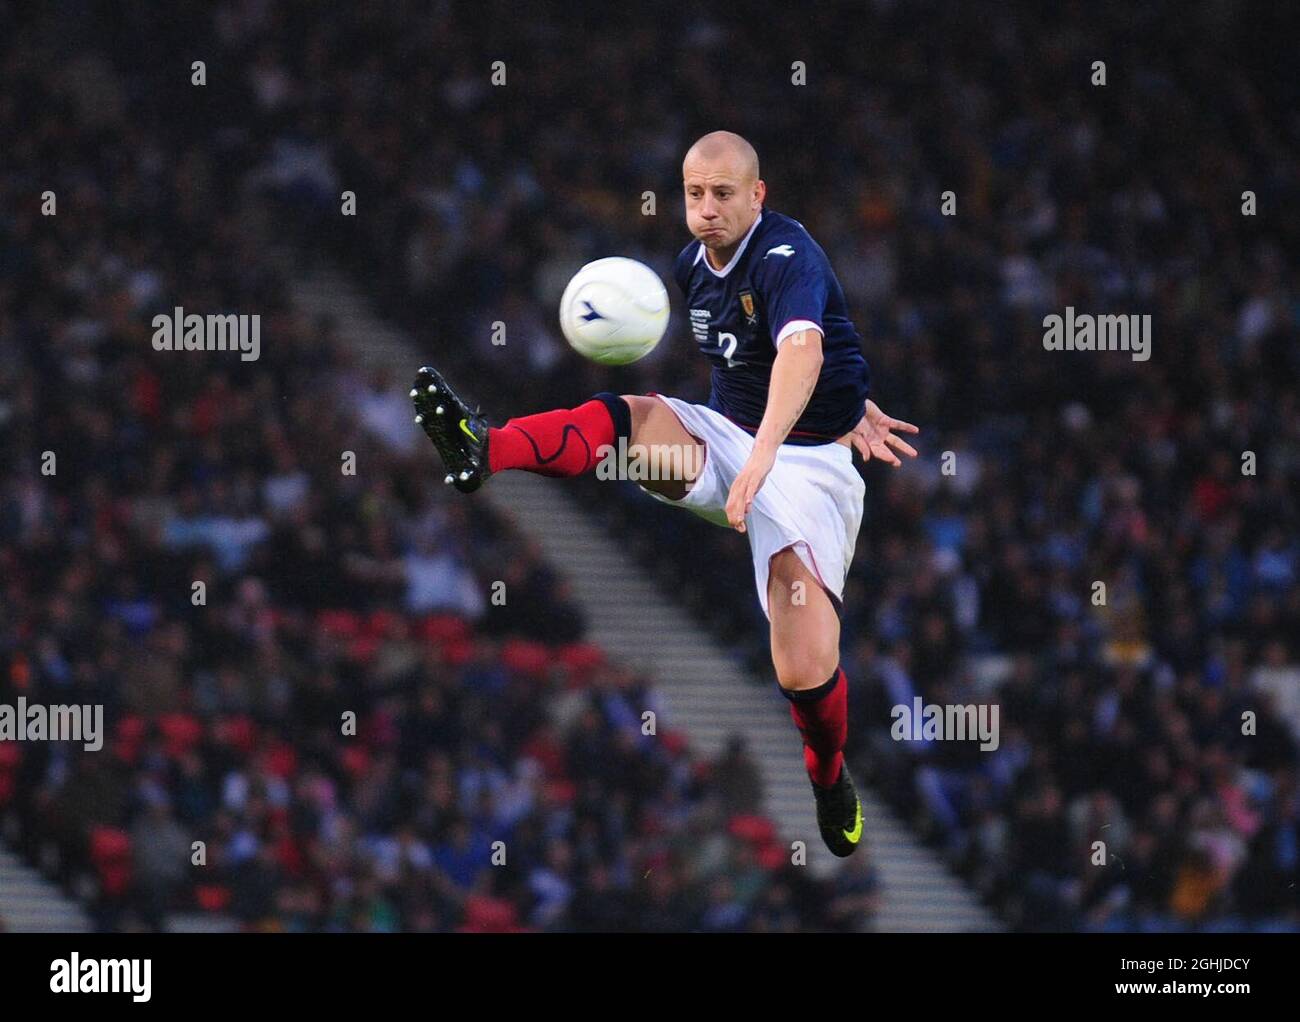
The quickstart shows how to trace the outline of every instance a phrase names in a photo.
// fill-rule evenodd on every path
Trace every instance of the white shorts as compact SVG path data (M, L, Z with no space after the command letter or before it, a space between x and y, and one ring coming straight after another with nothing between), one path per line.
M833 442L814 446L781 445L772 470L755 497L746 524L760 605L769 619L768 586L770 558L787 547L794 547L798 556L839 604L852 559L863 513L865 485L853 462L852 448ZM676 415L686 430L705 445L706 451L701 473L682 500L672 500L647 490L655 498L673 506L686 508L715 524L730 528L725 509L731 486L747 460L754 444L754 437L711 408L656 394Z

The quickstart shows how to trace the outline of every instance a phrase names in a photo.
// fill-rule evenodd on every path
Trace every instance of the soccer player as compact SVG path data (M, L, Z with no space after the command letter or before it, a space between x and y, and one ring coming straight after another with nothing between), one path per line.
M684 156L683 175L687 224L694 239L676 259L674 275L687 303L694 340L713 365L711 395L704 406L661 395L598 394L579 406L510 419L498 429L469 407L431 366L420 369L412 393L419 422L441 455L449 482L468 494L494 473L515 469L564 478L592 471L608 449L636 445L680 452L681 477L640 482L654 497L746 534L751 546L758 597L770 624L771 651L777 679L799 730L822 838L837 857L851 855L862 838L861 804L843 757L847 728L847 680L840 664L840 603L863 511L864 485L851 451L899 467L898 453L914 458L917 452L893 431L917 434L918 427L886 416L868 397L869 372L843 293L825 254L799 222L765 207L766 188L753 147L737 134L718 131L700 138Z

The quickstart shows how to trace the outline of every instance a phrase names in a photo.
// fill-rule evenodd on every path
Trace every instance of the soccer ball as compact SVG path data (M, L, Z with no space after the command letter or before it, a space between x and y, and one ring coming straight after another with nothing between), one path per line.
M642 358L654 348L665 333L669 317L669 302L665 287L654 270L640 262L627 257L609 257L596 260L582 267L567 285L560 303L560 326L569 344L581 355L605 365L625 365Z

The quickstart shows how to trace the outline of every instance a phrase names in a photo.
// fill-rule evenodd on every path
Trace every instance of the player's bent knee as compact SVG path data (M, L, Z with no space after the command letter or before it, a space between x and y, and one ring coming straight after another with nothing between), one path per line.
M672 409L659 399L643 395L623 395L622 399L627 403L631 419L630 443L641 445L652 445L682 449L700 446L695 438L688 433Z
M794 691L809 689L820 686L834 673L839 663L838 649L809 647L781 651L773 650L773 662L778 683L782 689Z
M658 403L657 399L642 395L621 395L622 399L627 403L631 417L631 434L634 439L644 426L652 412L654 406Z
M672 500L681 500L698 477L704 461L704 445L689 433L669 406L659 399L644 395L622 395L630 412L631 424L628 456L637 462L636 481L644 488Z
M833 623L825 620L824 616L815 612L803 617L795 610L787 610L772 634L772 659L779 686L789 690L798 690L816 687L825 682L839 664L839 634L837 618Z

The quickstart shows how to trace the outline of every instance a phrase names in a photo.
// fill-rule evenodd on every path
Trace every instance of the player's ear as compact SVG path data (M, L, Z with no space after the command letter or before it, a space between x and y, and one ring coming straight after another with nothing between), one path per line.
M766 183L760 179L756 183L754 196L756 209L761 207L765 203L766 189Z

